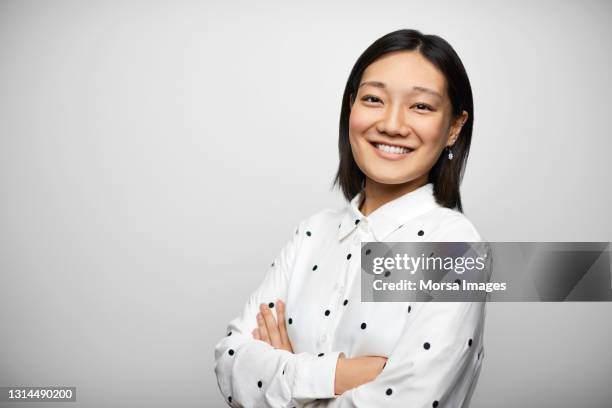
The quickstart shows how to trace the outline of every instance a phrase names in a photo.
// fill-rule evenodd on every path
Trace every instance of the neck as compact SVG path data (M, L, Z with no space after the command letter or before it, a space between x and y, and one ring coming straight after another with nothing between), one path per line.
M366 177L365 188L365 195L361 202L359 209L364 216L367 216L383 205L416 189L428 183L428 176L427 174L419 178L402 184L387 184L379 183L371 179Z

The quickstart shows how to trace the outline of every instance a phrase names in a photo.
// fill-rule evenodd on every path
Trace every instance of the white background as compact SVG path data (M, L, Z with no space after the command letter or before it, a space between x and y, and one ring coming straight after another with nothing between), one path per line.
M344 205L340 193L329 189L338 164L337 141L341 96L352 65L367 46L382 35L404 27L444 37L457 50L469 74L474 93L475 121L472 148L462 190L465 213L489 241L612 241L611 139L610 135L612 4L604 1L425 2L421 1L367 2L157 1L0 1L0 385L64 385L77 387L77 407L140 406L206 407L223 405L212 368L214 344L225 334L225 324L235 316L299 221L323 208ZM612 354L610 350L612 304L608 303L489 304L485 337L486 357L472 407L603 407L611 401Z

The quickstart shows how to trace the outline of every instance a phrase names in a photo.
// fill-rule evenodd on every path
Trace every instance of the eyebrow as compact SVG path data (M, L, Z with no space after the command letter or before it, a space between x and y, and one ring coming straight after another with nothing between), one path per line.
M419 86L413 86L412 88L413 90L421 92L430 94L439 97L437 98L443 99L441 94L431 89L425 87ZM358 86L361 87L365 85L369 85L380 88L386 88L385 84L383 82L377 81L365 81Z

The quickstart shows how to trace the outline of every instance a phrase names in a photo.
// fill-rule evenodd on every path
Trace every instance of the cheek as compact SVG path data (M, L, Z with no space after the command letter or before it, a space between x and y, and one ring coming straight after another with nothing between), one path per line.
M364 150L366 141L364 135L371 125L371 121L369 121L363 111L354 108L351 112L349 119L349 139L355 160L360 161Z
M351 112L349 119L349 128L350 132L356 136L359 136L359 134L364 132L373 125L374 125L375 121L371 113L369 113L358 106L354 106Z
M413 129L419 136L423 145L431 148L435 148L445 144L446 128L443 119L432 118L414 124Z

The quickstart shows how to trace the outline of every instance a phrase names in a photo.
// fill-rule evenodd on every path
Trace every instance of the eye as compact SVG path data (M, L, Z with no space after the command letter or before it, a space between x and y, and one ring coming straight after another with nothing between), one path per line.
M421 110L423 109L431 111L433 111L433 108L430 106L426 104L422 103L418 103L414 105L412 105L417 107L417 109Z
M374 102L372 103L378 102L376 101L382 102L378 97L371 95L366 95L361 98L362 101L370 102Z

